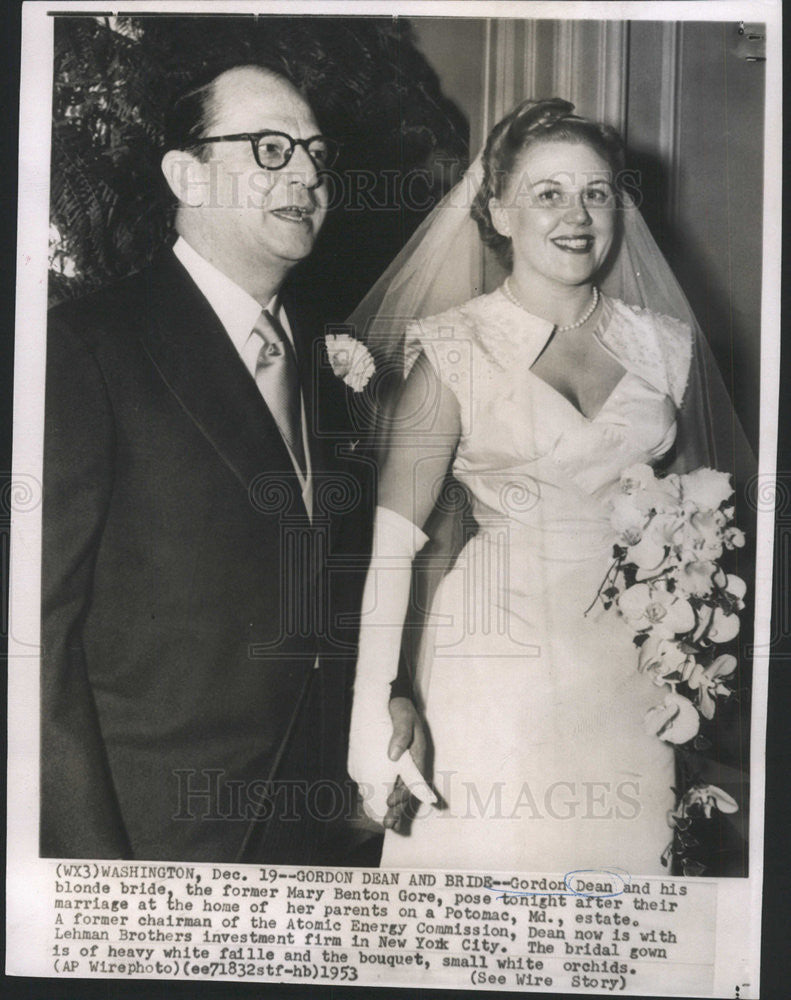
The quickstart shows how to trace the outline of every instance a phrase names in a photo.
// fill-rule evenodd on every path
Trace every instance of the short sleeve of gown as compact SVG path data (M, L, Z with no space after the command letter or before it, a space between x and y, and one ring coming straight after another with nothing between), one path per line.
M612 313L609 324L602 337L603 343L630 369L670 397L679 410L682 405L690 371L693 338L691 328L682 321L612 299Z
M473 354L476 337L474 323L459 309L453 309L445 313L411 322L406 329L404 353L404 378L407 378L419 356L423 353L440 381L453 392L460 406L462 428L468 427L472 400L471 391L473 364Z

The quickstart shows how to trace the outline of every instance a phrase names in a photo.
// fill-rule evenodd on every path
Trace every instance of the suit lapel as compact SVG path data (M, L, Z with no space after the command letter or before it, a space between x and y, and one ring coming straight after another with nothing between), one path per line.
M324 350L323 324L320 317L313 313L314 305L310 289L301 281L298 268L287 282L281 294L281 301L288 317L294 338L304 401L313 469L318 473L330 473L340 467L334 448L348 436L345 429L338 426L337 414L346 412L346 401L343 383L332 372Z
M141 340L154 366L188 415L238 479L246 491L261 474L277 476L280 482L291 484L291 513L305 512L296 475L289 455L273 417L215 313L171 251L166 251L149 271L151 311L142 325Z
M310 451L311 465L314 471L322 468L324 464L320 437L317 433L316 382L317 370L311 326L306 322L303 311L299 307L299 302L292 292L286 291L281 298L293 337L300 384L305 410L308 445Z

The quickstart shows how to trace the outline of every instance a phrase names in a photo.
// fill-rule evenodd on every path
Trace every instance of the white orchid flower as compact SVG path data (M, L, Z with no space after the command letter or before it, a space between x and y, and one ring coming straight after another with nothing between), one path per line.
M655 575L676 561L673 552L679 531L683 528L683 523L675 515L664 513L657 513L650 520L646 526L639 541L628 549L626 560L635 564L638 568L637 578Z
M681 507L680 477L673 474L660 478L656 477L653 469L646 464L636 464L623 472L620 481L620 490L632 499L633 504L647 514L652 512L661 513L677 513Z
M735 574L727 574L726 582L723 584L723 588L736 602L737 609L741 611L744 607L744 598L747 590L747 586L744 580Z
M713 642L720 643L727 643L736 637L740 630L740 620L737 614L727 613L717 606L714 610L708 630L708 636Z
M715 510L733 494L734 490L730 483L730 474L722 472L709 468L701 468L691 473L681 476L681 486L683 498L696 504L701 510Z
M651 466L645 463L637 463L622 472L620 478L620 488L622 492L628 495L632 495L651 486L656 480L655 473Z
M696 624L695 612L687 600L672 593L661 587L651 586L644 583L637 583L622 593L618 598L618 606L620 611L635 631L651 630L655 635L670 638L689 632Z
M719 680L719 677L728 676L735 670L737 663L736 658L729 654L722 654L714 660L710 667L693 672L687 682L689 687L698 691L699 710L704 717L708 719L713 718L715 712L717 695L730 695L730 689Z
M725 529L723 533L723 542L726 548L730 550L744 547L746 543L745 533L735 526L732 526Z
M691 560L680 565L674 573L677 589L687 595L703 597L708 596L712 591L717 577L718 567L713 561Z
M617 493L610 502L611 508L610 522L613 529L617 533L622 544L627 545L634 545L641 540L644 527L648 524L649 518L648 514L637 507L634 503L631 495L624 493Z
M686 807L684 815L691 805L699 805L703 808L706 818L710 818L712 809L716 808L723 813L734 813L738 811L738 804L730 795L717 786L709 785L697 786L689 789L682 800Z
M644 718L644 725L647 732L667 742L678 744L686 743L698 733L700 725L698 711L688 699L674 692L670 692L665 698L663 704L649 709Z
M666 683L665 677L674 673L678 673L683 677L684 672L689 672L695 661L694 657L683 649L677 641L650 634L640 648L638 660L638 669L653 674L655 685L660 686Z

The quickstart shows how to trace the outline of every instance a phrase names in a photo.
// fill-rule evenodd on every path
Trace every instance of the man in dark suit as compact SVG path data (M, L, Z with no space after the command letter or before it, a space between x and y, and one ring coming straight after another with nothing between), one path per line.
M325 551L334 545L335 527L321 500L329 475L355 500L349 469L339 469L334 440L320 433L345 411L344 386L321 361L316 332L302 328L297 307L311 297L309 287L283 291L288 272L311 252L329 200L321 172L334 156L301 93L280 75L260 67L236 66L184 96L176 105L162 171L177 200L176 240L147 270L84 300L58 307L51 313L47 363L42 601L42 727L41 852L43 856L316 863L333 862L345 807L340 788L344 755L344 646L332 631L334 611Z

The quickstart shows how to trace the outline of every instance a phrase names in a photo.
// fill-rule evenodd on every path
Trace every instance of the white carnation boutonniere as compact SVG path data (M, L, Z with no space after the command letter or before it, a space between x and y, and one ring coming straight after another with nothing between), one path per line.
M326 334L325 341L328 355L333 374L340 378L355 392L361 392L369 382L375 371L375 365L372 355L366 346L354 337L348 334Z

